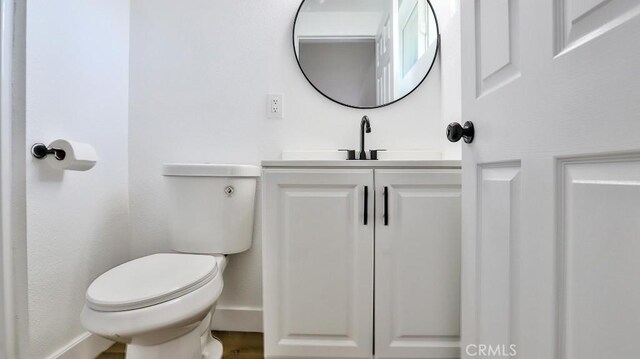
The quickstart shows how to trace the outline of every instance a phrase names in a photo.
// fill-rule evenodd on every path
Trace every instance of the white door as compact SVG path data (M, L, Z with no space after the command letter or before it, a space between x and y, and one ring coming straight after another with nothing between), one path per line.
M264 170L264 228L263 249L265 357L315 357L370 358L372 354L373 320L373 170L291 170Z
M392 102L394 98L394 82L393 59L393 19L390 14L381 25L376 41L376 78L377 100L377 105L383 105Z
M461 181L460 170L375 170L376 196L375 292L375 357L380 359L387 358L459 358L460 322L460 241Z
M640 125L640 2L636 0L564 0L542 1L504 0L463 0L461 5L463 77L463 121L474 121L476 134L473 144L463 145L463 257L462 336L464 357L489 357L487 349L515 355L522 359L578 359L637 358L640 354L637 344L640 329Z
M4 269L5 261L5 243L10 243L5 233L5 226L9 219L7 214L5 214L7 210L6 206L10 203L9 200L5 200L6 176L10 173L4 169L8 167L5 163L6 160L3 155L5 151L5 137L0 134L0 358L8 357L8 353L6 345L7 339L5 328L6 312L4 303L7 302L8 291L5 282L5 273ZM4 133L6 128L3 119L0 117L0 130Z
M20 41L14 39L14 1L1 0L0 5L0 49L0 358L13 358L17 352L15 345L18 337L15 328L16 317L14 309L14 302L15 294L13 289L16 282L14 273L19 266L14 266L15 259L20 256L22 248L14 244L19 242L24 243L16 234L22 218L18 214L24 207L17 192L24 176L18 173L20 168L14 165L23 158L19 149L24 142L20 128L20 116L14 114L13 109L14 102L13 91L20 88L20 72L13 69L13 64L16 60L13 55L13 49L20 46ZM15 25L16 29L22 24L18 21ZM18 78L14 83L14 71ZM24 264L26 268L26 259Z

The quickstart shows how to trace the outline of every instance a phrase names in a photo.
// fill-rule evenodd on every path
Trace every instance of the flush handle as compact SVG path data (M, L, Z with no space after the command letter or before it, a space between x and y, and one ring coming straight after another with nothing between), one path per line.
M472 143L475 133L474 126L471 121L467 121L463 126L456 122L449 124L447 128L446 133L447 139L451 142L457 142L462 138L466 144Z

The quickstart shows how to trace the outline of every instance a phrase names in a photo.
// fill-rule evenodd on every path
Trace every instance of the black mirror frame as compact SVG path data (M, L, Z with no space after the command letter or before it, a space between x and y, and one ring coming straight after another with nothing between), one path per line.
M427 72L420 82L409 92L403 96L393 101L386 104L375 106L365 107L346 104L330 97L315 86L303 70L296 52L296 38L295 33L298 16L306 0L302 0L302 1L296 13L294 20L292 32L292 41L294 57L303 75L312 87L322 95L333 102L350 108L367 110L381 108L397 103L413 93L426 79L430 73L440 53L441 37L437 15L430 0L426 0L433 14L436 25L437 37L437 41L436 48L433 59Z

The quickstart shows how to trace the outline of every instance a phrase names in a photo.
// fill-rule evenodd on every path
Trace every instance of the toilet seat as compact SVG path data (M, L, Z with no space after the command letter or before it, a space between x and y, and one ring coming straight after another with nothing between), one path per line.
M220 271L215 278L200 288L182 296L162 303L134 310L120 311L100 311L89 308L85 303L81 313L81 321L84 327L91 332L114 341L130 344L136 342L140 344L145 341L147 346L154 343L158 344L179 336L185 333L192 325L196 325L208 315L221 294L223 287L223 279Z
M139 258L116 267L108 271L93 281L86 293L87 307L95 311L108 312L119 312L144 308L167 302L191 293L211 282L217 275L219 271L216 258L208 255L201 255L170 253L161 253Z

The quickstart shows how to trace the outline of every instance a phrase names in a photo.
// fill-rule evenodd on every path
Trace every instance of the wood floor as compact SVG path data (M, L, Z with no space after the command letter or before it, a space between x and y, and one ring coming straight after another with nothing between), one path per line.
M263 348L263 333L223 332L214 331L213 335L221 340L224 348L223 359L264 359ZM98 359L124 359L125 355L125 346L121 344L116 344L96 358Z

